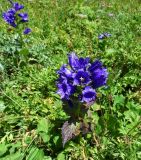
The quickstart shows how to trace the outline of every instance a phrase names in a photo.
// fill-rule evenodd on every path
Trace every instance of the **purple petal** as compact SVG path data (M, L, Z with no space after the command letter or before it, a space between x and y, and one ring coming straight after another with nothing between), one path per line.
M108 73L106 68L99 68L101 69L96 69L92 74L93 87L96 88L106 85L107 80L108 76Z
M91 102L95 101L96 95L96 93L94 89L88 86L86 87L85 88L82 92L82 102L90 103Z
M88 57L86 58L79 58L79 69L85 69L89 67L90 63L89 64L90 59Z
M111 36L111 34L105 32L105 33L100 34L100 35L97 37L101 40L105 38L107 38Z
M70 67L74 70L82 69L86 69L89 65L89 63L90 59L88 58L81 58L83 57L79 58L78 58L74 52L73 52L69 54L68 57Z
M90 83L90 77L88 72L83 70L84 69L80 69L79 71L78 69L78 72L74 74L74 81L73 85L85 85Z
M61 96L61 99L65 99L68 100L70 96L74 93L75 89L74 86L73 86L66 81L68 80L64 80L62 83L58 83L57 85L58 89L57 93Z
M21 21L23 22L27 22L28 20L28 14L26 13L19 13L18 16L21 17Z
M97 61L94 61L88 69L91 73L92 72L96 69L98 68L102 68L102 62L98 61L100 60L95 60Z
M69 64L71 67L71 68L75 70L79 68L79 59L74 52L70 53L68 56Z
M15 10L14 9L10 9L6 12L4 12L2 16L5 21L5 22L14 27L16 27L15 18L16 20L15 15Z
M18 11L24 8L24 6L16 2L17 3L13 3L13 8L17 11Z
M32 31L31 30L30 28L26 28L23 32L24 34L28 34Z
M60 68L61 69L57 71L58 74L64 77L72 78L72 71L67 68L66 65L64 65Z

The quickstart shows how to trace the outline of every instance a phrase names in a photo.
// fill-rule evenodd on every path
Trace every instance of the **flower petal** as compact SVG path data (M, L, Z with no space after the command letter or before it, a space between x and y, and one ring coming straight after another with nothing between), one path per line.
M75 70L79 68L79 59L74 52L73 52L69 54L68 57L69 64L71 68Z
M89 102L95 101L96 95L96 93L94 89L89 86L85 87L85 88L82 92L82 102L91 103Z

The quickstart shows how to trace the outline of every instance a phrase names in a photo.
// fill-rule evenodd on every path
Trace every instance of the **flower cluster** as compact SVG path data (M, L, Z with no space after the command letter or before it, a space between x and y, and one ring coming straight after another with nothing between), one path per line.
M106 85L108 74L107 69L103 67L102 63L98 60L95 61L91 63L89 58L78 58L74 52L73 52L68 55L68 61L69 65L63 65L57 73L59 74L59 78L57 82L58 91L56 92L62 97L60 98L64 100L68 100L72 99L72 97L78 98L81 102L88 103L94 102L96 97L96 93L95 89L96 89L104 85Z
M101 34L97 37L101 40L105 38L107 38L111 36L111 34L107 33L103 33Z
M28 22L28 14L26 13L20 13L19 11L23 9L24 7L24 6L18 3L15 3L11 2L12 6L13 7L8 10L9 11L4 12L2 16L3 18L6 22L7 23L11 26L16 28L20 23L24 23ZM31 29L29 28L25 28L23 32L25 34L29 34L31 31Z

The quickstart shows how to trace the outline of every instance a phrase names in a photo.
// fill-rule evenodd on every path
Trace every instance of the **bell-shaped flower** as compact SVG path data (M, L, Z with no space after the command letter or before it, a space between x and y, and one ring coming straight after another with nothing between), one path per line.
M85 87L85 88L82 92L82 102L91 103L89 102L95 101L96 97L96 93L94 89L89 86Z
M86 69L89 65L89 63L90 59L88 58L78 58L74 52L73 52L69 54L68 57L70 67L74 70L82 69Z
M97 61L94 61L88 69L91 73L95 70L99 68L102 68L102 64L99 60L95 60Z
M73 51L72 54L71 52L68 56L68 59L70 67L74 70L77 70L79 67L79 59Z
M26 13L19 13L18 16L21 17L21 21L23 22L27 22L28 20L28 14Z
M24 6L16 2L17 3L13 3L13 8L16 10L14 11L18 11L24 8Z
M79 69L87 69L90 65L89 60L90 62L90 58L86 57L87 58L79 58Z
M107 38L111 36L112 35L106 32L101 34L98 36L98 39L103 40L101 39Z
M57 84L58 88L58 89L57 93L61 96L61 100L62 99L68 100L72 94L73 94L75 90L74 86L73 86L66 81L68 80L64 80L63 82Z
M96 88L100 87L104 85L106 85L107 80L108 76L108 73L106 68L99 68L95 70L94 70L92 74L92 79L93 87Z
M71 78L72 78L72 71L69 70L66 66L67 65L62 65L62 68L61 66L60 70L57 71L58 74L64 77Z
M78 72L74 74L74 80L73 85L86 85L90 83L91 82L90 77L88 72L83 70L84 69L80 69L79 71L78 69Z
M15 13L16 13L14 9L10 8L12 9L10 9L6 12L4 12L2 16L5 21L10 25L14 27L16 27L15 20Z
M31 29L29 28L24 28L26 29L22 32L25 34L29 34L31 31Z

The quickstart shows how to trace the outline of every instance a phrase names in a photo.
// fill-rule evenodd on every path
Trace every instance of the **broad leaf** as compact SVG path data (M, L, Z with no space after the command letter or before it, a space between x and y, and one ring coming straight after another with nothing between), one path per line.
M38 122L37 131L39 132L43 132L48 133L50 128L50 121L44 118L43 118Z
M71 139L78 135L80 133L79 128L75 125L73 124L75 123L68 123L68 121L67 121L63 124L62 129L62 138L63 148L66 143L67 142Z
M7 150L7 146L4 144L0 144L0 156L2 156Z
M27 156L26 160L43 160L44 158L44 154L43 150L39 150L38 148L34 147L32 148L31 149L28 156Z

